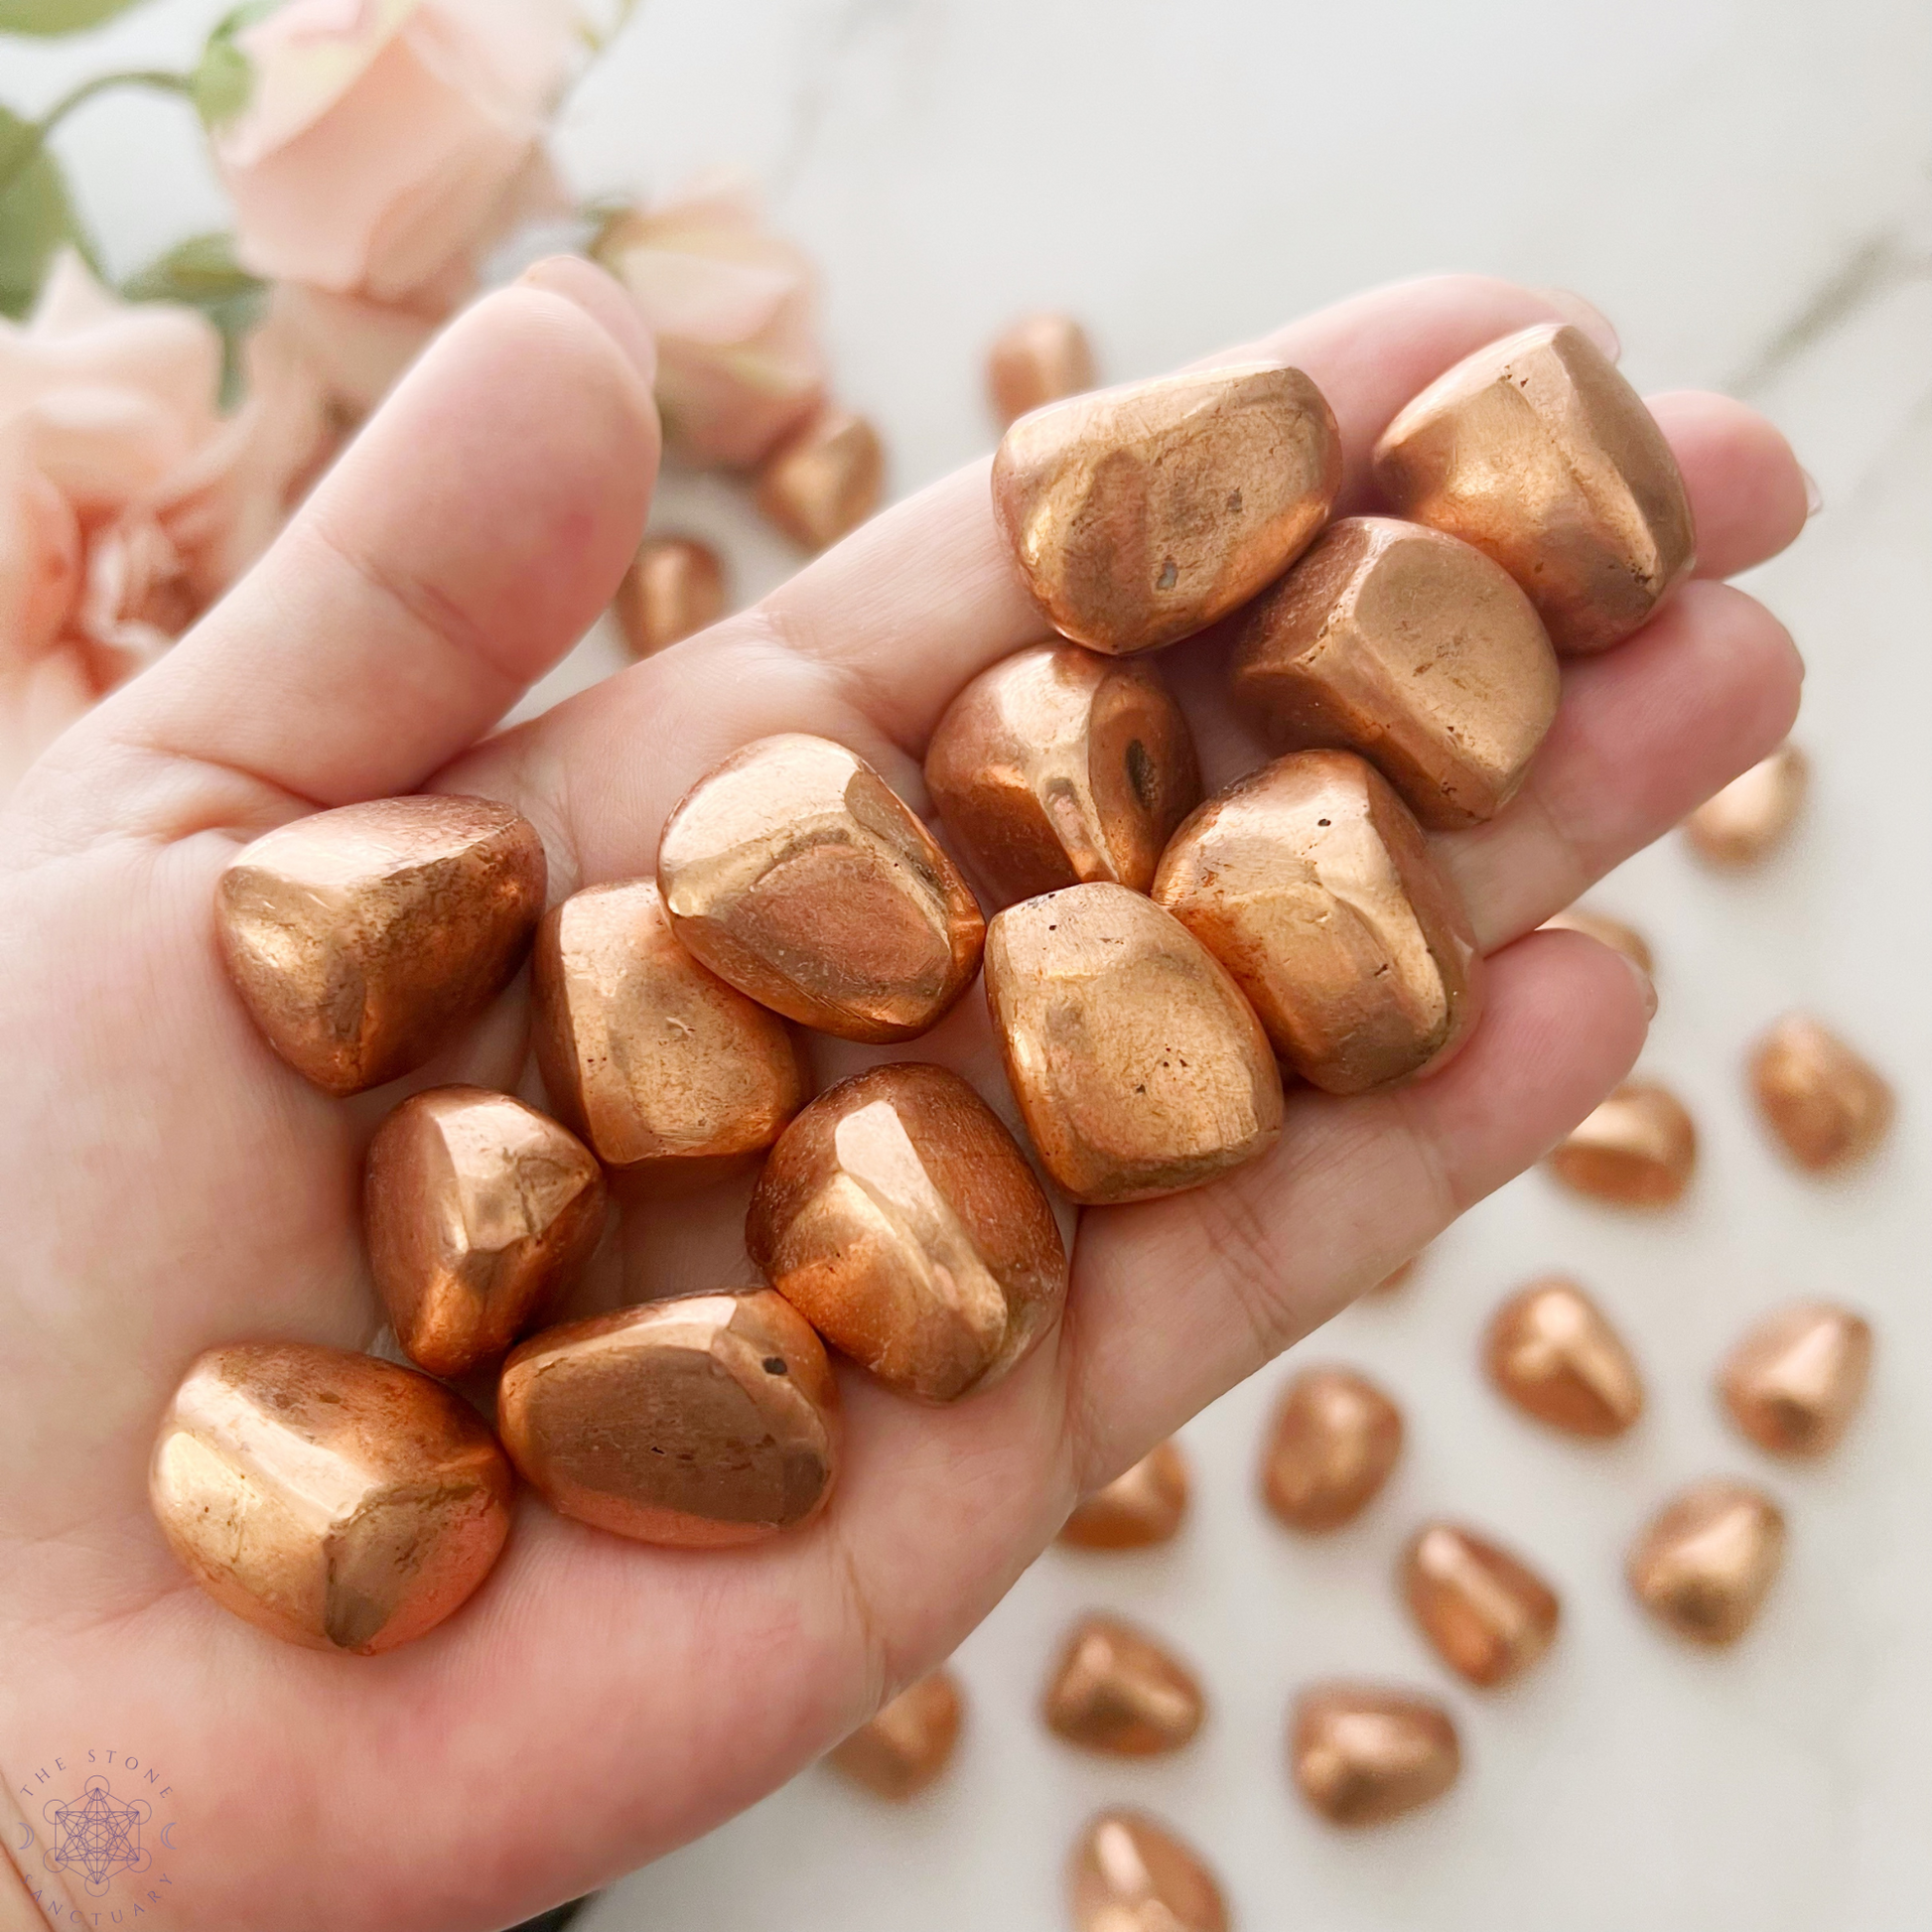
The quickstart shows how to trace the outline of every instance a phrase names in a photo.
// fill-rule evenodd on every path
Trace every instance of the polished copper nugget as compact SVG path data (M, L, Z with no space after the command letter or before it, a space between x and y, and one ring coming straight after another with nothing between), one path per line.
M1149 649L1190 634L1236 609L1286 569L1322 527L1341 481L1341 447L1333 412L1302 371L1277 365L1244 365L1189 372L1076 398L1035 412L1010 427L993 462L993 506L1031 596L1051 626L1075 642L1113 654Z
M678 940L712 971L765 1007L839 1037L881 1042L907 1039L929 1030L969 986L979 966L985 926L973 895L918 819L858 755L822 738L787 733L746 745L697 782L673 811L662 832L657 879Z
M1722 1367L1719 1387L1724 1404L1739 1430L1766 1451L1780 1455L1815 1456L1836 1447L1864 1398L1872 1347L1871 1325L1854 1311L1831 1304L1810 1302L1784 1309L1765 1318L1740 1340Z
M1540 325L1479 349L1440 377L1401 411L1375 446L1374 481L1391 509L1473 544L1501 565L1529 595L1559 652L1581 656L1603 650L1638 629L1695 563L1695 533L1689 500L1672 450L1642 401L1598 347L1574 326Z
M250 1013L278 1055L331 1094L345 1095L384 1083L426 1060L466 1023L478 1017L514 974L543 906L546 877L544 850L532 826L507 806L483 798L420 795L345 806L292 822L249 844L224 868L216 887L215 930L225 965Z
M1111 1616L1096 1614L1084 1618L1072 1632L1047 1687L1041 1712L1048 1727L1067 1741L1102 1754L1143 1757L1179 1749L1198 1731L1205 1715L1204 1697L1193 1673L1153 1637Z
M1189 1491L1188 1464L1177 1445L1172 1439L1162 1443L1114 1480L1081 1499L1058 1534L1060 1543L1087 1549L1112 1550L1149 1547L1170 1541L1177 1532L1186 1510Z
M1068 644L1040 644L1016 653L969 682L944 714L930 743L924 766L927 789L957 847L1003 904L1090 881L1112 881L1146 893L1169 838L1201 797L1198 766L1187 723L1153 663L1110 659Z
M1301 1531L1319 1532L1338 1528L1358 1515L1382 1488L1399 1457L1405 1434L1400 1411L1378 1387L1355 1372L1336 1366L1302 1371L1289 1385L1279 1407L1266 1444L1261 1470L1262 1495L1270 1510L1284 1523Z
M1645 1396L1639 1372L1624 1343L1593 1301L1574 1281L1553 1276L1533 1283L1501 1305L1490 1321L1484 1345L1485 1366L1495 1387L1512 1404L1534 1418L1573 1435L1602 1439L1622 1434L1641 1416Z
M438 1376L455 1377L503 1351L578 1276L598 1244L605 1222L606 1190L593 1154L563 1127L508 1095L465 1085L419 1092L390 1114L371 1141L364 1173L365 1227L371 1269L399 1344L419 1366Z
M835 1479L842 1436L836 1383L821 1342L791 1306L766 1289L679 1297L550 1328L525 1341L506 1359L498 1392L498 1427L516 1468L559 1513L642 1542L705 1547L749 1543L807 1522L824 1506Z
M642 659L711 624L725 614L727 597L723 565L715 550L700 540L679 536L645 537L620 587L614 606L632 654Z
M1284 749L1329 748L1353 751L1372 760L1426 827L1450 830L1488 820L1520 789L1533 755L1555 717L1561 687L1557 658L1534 607L1507 572L1477 549L1442 532L1384 517L1352 517L1331 524L1291 571L1235 619L1232 687L1237 697L1258 709Z
M863 417L842 409L828 407L780 444L759 469L755 493L756 503L772 524L801 548L817 551L830 546L873 514L883 494L885 455L877 430Z
M875 1067L841 1082L813 1101L782 1134L766 1163L748 1213L746 1239L753 1262L828 1342L902 1393L944 1403L995 1382L1023 1358L1055 1318L1064 1298L1068 1266L1057 1226L1037 1179L1008 1130L965 1080L938 1066L901 1062Z
M1487 1689L1515 1679L1537 1662L1555 1639L1560 1615L1559 1599L1549 1586L1525 1564L1493 1543L1460 1526L1437 1523L1426 1526L1409 1545L1403 1564L1404 1594L1420 1628L1446 1663L1469 1682Z
M1226 971L1182 925L1144 897L1118 885L1093 883L1024 901L997 914L988 930L985 988L1006 1071L1036 1152L1056 1185L1076 1202L1103 1203L1153 1197L1203 1183L1267 1152L1279 1135L1284 1107L1279 1069L1255 1015Z
M1809 762L1796 747L1788 743L1730 782L1688 816L1683 829L1694 851L1707 862L1723 868L1743 868L1765 859L1782 844L1800 816L1809 786Z
M988 389L994 413L1002 428L1029 412L1093 388L1096 378L1094 358L1086 333L1078 322L1062 314L1047 312L1025 316L1008 327L993 344L988 356Z
M1109 1810L1092 1819L1074 1845L1068 1871L1069 1900L1075 1932L1227 1932L1228 1916L1220 1889L1204 1862L1179 1838L1146 1814L1129 1810Z
M1699 1481L1680 1493L1640 1535L1627 1559L1627 1576L1636 1596L1654 1616L1686 1637L1714 1646L1733 1642L1750 1626L1781 1566L1785 1540L1785 1520L1776 1503L1753 1486L1723 1478Z
M1615 1089L1548 1158L1552 1173L1572 1190L1619 1205L1645 1207L1670 1205L1680 1198L1690 1183L1696 1161L1696 1134L1692 1119L1674 1095L1655 1083L1629 1082Z
M673 934L656 882L645 879L593 887L571 896L545 915L532 953L532 1037L552 1105L612 1170L676 1184L702 1181L772 1143L804 1101L806 1084L798 1053L783 1020L720 979L692 956Z
M1811 1172L1822 1172L1855 1162L1876 1146L1890 1125L1894 1109L1893 1093L1883 1077L1846 1042L1807 1015L1791 1014L1780 1019L1753 1047L1749 1065L1751 1086L1760 1114L1794 1162Z
M1574 905L1543 922L1543 928L1579 932L1617 952L1648 977L1654 974L1653 956L1648 943L1638 931L1623 922L1581 905Z
M963 1699L953 1673L942 1668L913 1683L832 1750L827 1761L842 1774L888 1801L902 1802L929 1786L944 1772L954 1752L962 1724Z
M1359 1827L1385 1823L1440 1796L1453 1784L1460 1770L1459 1740L1451 1718L1439 1704L1419 1696L1362 1685L1326 1684L1306 1691L1296 1702L1291 1732L1291 1768L1303 1796L1317 1813L1338 1826Z
M228 1610L283 1640L313 1648L374 1655L420 1637L472 1595L495 1562L508 1532L513 1483L510 1467L487 1428L457 1395L411 1368L311 1343L233 1343L207 1350L193 1363L162 1418L149 1471L152 1508L167 1541L198 1584Z
M1370 764L1351 752L1310 751L1280 759L1208 800L1180 828L1162 859L1152 893L1226 967L1251 1002L1276 1050L1303 1078L1330 1093L1352 1094L1416 1075L1459 1046L1480 1014L1483 967L1466 914L1433 860L1415 819Z

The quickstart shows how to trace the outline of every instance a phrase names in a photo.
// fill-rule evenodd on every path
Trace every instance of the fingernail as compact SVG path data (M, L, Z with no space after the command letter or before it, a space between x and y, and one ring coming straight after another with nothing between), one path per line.
M1654 1019L1658 1006L1657 990L1651 976L1640 966L1626 955L1619 953L1617 955L1637 983L1644 1003L1646 1020Z
M1808 519L1819 514L1824 506L1824 496L1820 485L1814 476L1807 469L1800 468L1805 486Z
M648 384L654 382L657 362L655 341L633 302L617 281L605 271L582 257L562 254L543 257L522 272L516 282L563 298L582 310L608 334Z
M1558 287L1543 287L1535 291L1560 318L1580 330L1614 363L1620 358L1621 346L1617 332L1605 316L1585 298L1573 291Z

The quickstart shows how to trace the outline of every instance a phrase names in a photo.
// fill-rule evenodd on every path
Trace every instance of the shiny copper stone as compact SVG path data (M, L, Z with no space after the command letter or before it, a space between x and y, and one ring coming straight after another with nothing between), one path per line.
M1176 1534L1186 1510L1189 1490L1188 1464L1176 1443L1166 1440L1118 1477L1080 1500L1059 1533L1060 1543L1093 1550L1115 1550L1147 1547L1168 1542Z
M554 1327L529 1338L506 1359L498 1392L498 1430L517 1469L559 1513L636 1540L689 1547L750 1543L808 1522L824 1506L835 1480L842 1435L836 1383L820 1339L790 1305L766 1289L676 1297Z
M1562 324L1535 327L1479 349L1447 372L1401 411L1375 446L1375 482L1390 508L1483 549L1527 591L1560 653L1580 655L1604 650L1639 628L1695 562L1695 534L1688 496L1669 444L1639 397L1597 346L1577 328Z
M1044 1723L1059 1736L1086 1749L1118 1756L1146 1756L1179 1749L1195 1735L1205 1716L1204 1696L1193 1673L1154 1638L1116 1618L1098 1613L1084 1618L1072 1632L1048 1684L1043 1703Z
M1629 1082L1616 1089L1548 1157L1551 1170L1558 1178L1577 1192L1620 1205L1645 1207L1669 1205L1679 1199L1689 1184L1696 1161L1696 1134L1692 1120L1680 1102L1664 1088L1651 1082Z
M1242 365L1166 377L1072 399L1030 414L1008 429L992 468L994 508L1030 594L1050 624L1075 642L1116 654L1152 648L1190 634L1239 607L1287 568L1321 528L1341 481L1341 447L1334 415L1314 384L1299 370L1276 365Z
M482 798L421 795L345 806L292 822L247 845L221 873L216 890L216 933L225 965L253 1018L278 1055L327 1092L345 1096L385 1082L421 1063L485 1008L515 972L543 906L547 867L541 843L530 823L506 806Z
M896 1389L931 1401L949 1401L994 1383L1023 1358L1057 1316L1066 1287L1067 1263L1056 1223L1038 1181L1005 1126L964 1079L938 1066L905 1063L878 1066L837 1084L810 1104L784 1132L764 1166L747 1220L746 1242L754 1263L826 1340Z
M1783 843L1802 810L1809 783L1809 762L1796 747L1788 743L1737 777L1689 815L1684 833L1699 856L1714 865L1732 869L1752 865L1767 857Z
M1793 1013L1780 1019L1755 1045L1750 1060L1751 1085L1760 1114L1792 1159L1805 1170L1822 1172L1855 1162L1874 1148L1888 1130L1895 1106L1891 1089L1878 1071L1832 1032L1807 1016Z
M417 1364L437 1376L455 1377L503 1351L576 1279L598 1244L605 1221L606 1193L602 1173L592 1153L563 1127L508 1095L462 1085L419 1092L389 1115L370 1143L364 1176L365 1225L371 1269L399 1343Z
M1852 1311L1826 1303L1802 1303L1768 1316L1743 1337L1725 1362L1720 1377L1721 1398L1737 1427L1762 1449L1779 1455L1816 1456L1836 1447L1864 1398L1872 1347L1871 1325Z
M647 657L718 621L725 613L727 597L723 565L715 550L699 540L678 536L645 537L624 578L615 601L615 609L633 655Z
M1437 1523L1426 1526L1411 1543L1404 1558L1403 1583L1407 1601L1423 1633L1449 1667L1477 1686L1494 1687L1517 1678L1539 1660L1557 1635L1560 1601L1547 1584L1520 1560L1475 1533L1455 1525Z
M1144 1813L1112 1809L1093 1818L1075 1843L1068 1870L1069 1899L1075 1932L1227 1932L1228 1914L1219 1886L1201 1858L1176 1836Z
M885 454L878 432L867 419L846 410L829 407L780 444L759 469L755 492L758 506L782 533L803 548L816 551L830 546L873 514L883 493Z
M1097 882L1024 901L995 915L985 949L987 997L1008 1077L1038 1157L1055 1182L1072 1199L1093 1204L1147 1198L1201 1184L1267 1152L1279 1135L1284 1110L1280 1075L1261 1026L1228 973L1177 920L1125 887Z
M1647 976L1654 975L1653 955L1645 938L1628 924L1581 905L1574 905L1544 921L1544 929L1568 930L1581 933L1620 954Z
M1414 1076L1455 1049L1480 1016L1482 963L1461 902L1437 868L1415 819L1370 764L1351 752L1310 751L1280 759L1208 800L1180 828L1162 859L1152 893L1226 967L1253 1005L1275 1048L1302 1077L1330 1093L1351 1094Z
M675 1183L710 1179L726 1165L769 1146L805 1100L805 1081L797 1050L783 1021L716 976L690 954L674 935L655 882L638 880L588 888L553 907L539 929L532 957L532 1038L552 1104L611 1169Z
M1066 315L1048 312L1023 316L1000 335L988 352L988 388L995 416L1003 427L1033 410L1091 389L1097 377L1089 339L1079 323Z
M1460 1770L1459 1739L1449 1713L1431 1700L1404 1693L1351 1684L1327 1684L1306 1691L1297 1702L1292 1724L1291 1760L1296 1783L1311 1806L1330 1822L1346 1828L1385 1823L1439 1797L1453 1784Z
M234 1343L208 1350L196 1359L163 1415L149 1472L152 1508L166 1539L197 1583L228 1610L283 1640L313 1648L370 1655L392 1649L432 1630L472 1594L495 1563L508 1531L513 1484L510 1467L487 1428L458 1396L413 1369L318 1344Z
M1642 1414L1645 1396L1639 1372L1624 1343L1593 1301L1575 1283L1559 1276L1533 1283L1503 1304L1492 1317L1484 1344L1485 1367L1498 1391L1515 1406L1540 1421L1574 1435L1602 1439L1623 1434Z
M1354 1519L1380 1491L1399 1457L1404 1440L1404 1421L1394 1403L1367 1378L1341 1367L1322 1367L1303 1371L1287 1386L1268 1439L1261 1468L1262 1494L1270 1510L1289 1527L1311 1532L1333 1530Z
M942 717L927 750L925 775L928 791L958 849L1004 904L1086 881L1112 881L1146 893L1163 849L1202 793L1193 743L1184 718L1153 663L1106 658L1068 644L1042 644L1021 651L970 681Z
M1379 517L1353 517L1331 524L1288 574L1235 620L1232 687L1237 697L1257 708L1284 749L1333 748L1357 752L1374 762L1425 826L1449 830L1488 820L1516 793L1557 711L1561 680L1556 656L1535 609L1506 571L1468 543L1420 525Z
M953 865L914 815L859 756L827 740L790 733L755 742L730 757L688 791L663 828L657 878L676 937L707 967L753 999L794 1020L842 1037L878 1042L908 1039L930 1029L971 983L979 966L985 929L977 903Z
M827 1759L835 1769L881 1798L901 1803L933 1783L945 1770L955 1749L962 1723L963 1701L959 1685L951 1672L942 1668L919 1680L891 1701L832 1751Z
M1771 1499L1750 1485L1720 1477L1697 1482L1679 1494L1638 1538L1627 1559L1627 1579L1640 1601L1658 1619L1685 1636L1713 1646L1733 1642L1750 1626L1781 1566L1785 1540L1784 1514Z

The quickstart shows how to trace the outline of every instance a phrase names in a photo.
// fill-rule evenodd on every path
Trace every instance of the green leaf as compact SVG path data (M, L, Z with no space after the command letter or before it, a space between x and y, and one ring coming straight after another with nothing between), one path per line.
M281 0L246 0L217 22L189 80L189 92L205 125L213 132L244 110L253 92L254 76L249 61L236 44L236 37L249 26L273 13Z
M0 0L0 33L49 37L80 32L98 26L128 10L140 0Z
M265 285L236 262L232 236L221 231L189 237L128 278L122 289L123 296L132 301L172 301L207 309L240 296L257 294Z
M55 254L66 241L85 246L61 171L53 156L43 149L16 174L0 197L0 313L17 318L29 311ZM20 152L20 143L35 139L33 126L0 106L0 173L7 173L9 160Z

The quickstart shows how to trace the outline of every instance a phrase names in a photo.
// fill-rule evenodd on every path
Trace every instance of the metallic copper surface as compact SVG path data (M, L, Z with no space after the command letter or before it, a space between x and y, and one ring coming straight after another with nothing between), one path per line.
M1738 1342L1722 1367L1719 1385L1723 1403L1739 1430L1766 1451L1780 1455L1815 1456L1834 1449L1862 1405L1868 1377L1872 1345L1871 1325L1852 1310L1813 1301L1781 1310L1758 1323Z
M1409 1606L1424 1634L1449 1666L1474 1685L1491 1688L1512 1680L1538 1662L1555 1638L1560 1618L1559 1599L1544 1580L1517 1558L1473 1532L1456 1525L1436 1522L1425 1527L1408 1546L1403 1565L1403 1587Z
M675 1183L710 1179L724 1166L770 1146L805 1099L805 1079L798 1052L783 1021L716 976L689 953L673 933L655 881L636 880L588 888L551 909L539 929L532 957L532 1037L552 1105L613 1171Z
M988 387L994 414L1003 427L1031 411L1091 389L1096 379L1094 358L1086 333L1078 322L1062 314L1047 312L1025 316L1009 326L992 345L988 358Z
M1168 1542L1176 1534L1186 1511L1189 1492L1188 1464L1176 1443L1166 1440L1111 1482L1086 1496L1077 1504L1058 1535L1062 1544L1096 1550L1143 1548Z
M1484 1362L1493 1384L1508 1401L1535 1419L1574 1435L1602 1439L1623 1434L1638 1418L1644 1409L1644 1391L1639 1372L1624 1343L1593 1301L1574 1281L1555 1276L1533 1283L1502 1304L1490 1321L1484 1345Z
M945 1769L955 1749L962 1723L963 1701L958 1682L950 1671L942 1668L915 1682L888 1704L829 1753L827 1762L844 1775L888 1801L903 1802L933 1783Z
M370 1143L364 1171L365 1225L370 1265L399 1344L420 1367L451 1378L505 1350L525 1327L542 1316L590 1259L604 1229L606 1197L603 1175L592 1153L568 1130L508 1095L464 1085L419 1092L390 1113Z
M1298 1530L1317 1532L1338 1528L1358 1515L1382 1488L1401 1453L1405 1427L1399 1410L1379 1388L1357 1373L1337 1366L1303 1370L1287 1387L1267 1440L1261 1469L1262 1494L1268 1507L1282 1522Z
M1855 1162L1872 1150L1886 1133L1894 1112L1894 1096L1883 1076L1841 1038L1808 1016L1793 1013L1780 1019L1753 1047L1749 1065L1751 1087L1761 1116L1793 1161L1808 1171L1822 1172Z
M821 1094L785 1129L765 1165L747 1216L746 1242L753 1262L827 1341L900 1392L942 1403L991 1385L1022 1359L1054 1320L1064 1298L1068 1265L1052 1211L1030 1166L1005 1126L964 1079L938 1066L902 1062L870 1068Z
M884 487L885 451L875 427L865 418L843 409L827 408L782 443L759 469L755 494L758 507L785 535L804 549L823 550L866 520L878 507Z
M375 1655L425 1634L471 1596L494 1564L508 1532L513 1483L510 1468L487 1428L460 1397L413 1369L317 1344L234 1343L207 1350L193 1363L162 1418L150 1468L151 1505L167 1541L198 1584L228 1610L281 1639L316 1649Z
M483 798L420 795L345 806L292 822L249 844L223 871L216 886L215 930L225 965L251 1015L277 1053L316 1085L342 1096L381 1084L424 1061L488 1004L512 977L543 907L547 867L541 842L529 823L508 807Z
M1309 751L1280 759L1208 800L1180 828L1162 859L1152 893L1227 968L1254 1007L1276 1050L1303 1078L1330 1093L1353 1094L1418 1074L1459 1046L1481 1013L1482 963L1460 902L1434 863L1417 822L1374 768L1352 752Z
M1279 1135L1284 1112L1280 1074L1260 1024L1228 973L1178 921L1125 887L1097 882L1024 901L997 914L989 929L985 954L987 997L1009 1079L1035 1150L1057 1186L1076 1202L1101 1203L1154 1197L1204 1183L1267 1152Z
M1714 1646L1732 1642L1748 1628L1782 1566L1785 1538L1784 1514L1772 1500L1753 1486L1721 1477L1695 1483L1679 1494L1638 1538L1627 1558L1627 1577L1637 1597L1654 1616L1686 1637Z
M1696 1162L1696 1135L1693 1122L1681 1103L1663 1087L1649 1082L1629 1082L1616 1089L1547 1158L1554 1175L1575 1191L1618 1205L1649 1207L1669 1205L1679 1199L1689 1185Z
M1088 1750L1119 1756L1146 1756L1176 1750L1193 1738L1205 1717L1204 1695L1193 1673L1151 1635L1109 1615L1092 1614L1075 1626L1049 1680L1041 1709L1045 1724L1059 1736Z
M1711 864L1726 868L1743 868L1761 861L1782 845L1800 815L1809 786L1809 765L1804 754L1789 742L1699 806L1685 821L1685 833L1696 854Z
M657 877L673 929L684 946L715 973L766 1007L837 1036L876 1042L903 1040L928 1031L969 986L979 966L985 929L978 905L955 868L915 816L859 756L825 739L789 733L749 744L718 765L688 792L663 827Z
M1391 509L1477 546L1502 566L1530 596L1560 653L1582 655L1604 650L1639 628L1695 562L1695 534L1688 496L1669 444L1639 397L1597 346L1577 328L1564 324L1535 327L1479 349L1440 377L1402 410L1376 444L1374 481Z
M1069 644L1040 644L1018 652L970 681L948 709L930 741L924 767L927 788L957 847L1003 904L1086 881L1113 881L1145 893L1167 841L1202 794L1189 727L1153 663L1107 658Z
M808 1522L826 1504L839 1463L841 1425L836 1383L820 1340L790 1305L766 1289L679 1297L546 1329L519 1346L505 1362L497 1397L499 1434L518 1470L560 1514L644 1542L703 1547L750 1543Z
M1505 570L1475 548L1442 532L1387 517L1353 517L1331 524L1286 576L1235 619L1231 684L1237 698L1259 709L1283 749L1334 748L1354 751L1371 759L1426 827L1450 830L1488 820L1516 793L1556 713L1560 690L1559 664L1537 612Z
M1543 929L1569 930L1583 933L1622 955L1647 976L1654 975L1653 957L1648 943L1638 931L1623 922L1578 904L1545 920Z
M1031 596L1051 626L1076 642L1114 654L1148 649L1192 633L1237 608L1286 569L1321 528L1340 483L1342 452L1333 412L1302 371L1277 365L1242 365L1166 377L1072 399L1024 417L1009 429L994 460L994 509Z
M1202 1859L1178 1837L1144 1813L1111 1809L1092 1819L1074 1845L1068 1871L1069 1904L1075 1932L1227 1932L1228 1914L1220 1889Z
M1454 1782L1460 1770L1459 1738L1449 1714L1430 1699L1371 1686L1336 1683L1312 1687L1297 1700L1292 1723L1291 1761L1294 1779L1310 1806L1334 1825L1358 1828L1387 1822L1444 1794Z
M723 565L716 551L700 540L678 536L645 537L620 587L614 606L632 653L642 659L711 624L725 614L727 597Z

